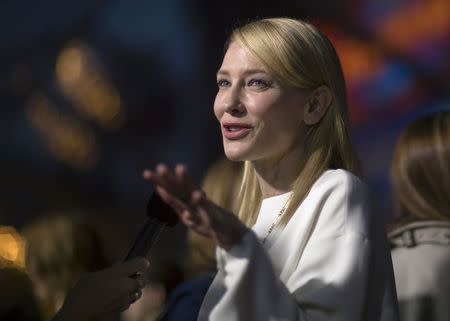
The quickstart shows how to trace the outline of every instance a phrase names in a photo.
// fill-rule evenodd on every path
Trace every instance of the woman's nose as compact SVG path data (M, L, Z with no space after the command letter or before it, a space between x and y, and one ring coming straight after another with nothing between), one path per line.
M243 113L245 111L245 107L242 101L240 91L238 87L230 87L224 94L223 100L223 104L224 112L234 115L238 115Z

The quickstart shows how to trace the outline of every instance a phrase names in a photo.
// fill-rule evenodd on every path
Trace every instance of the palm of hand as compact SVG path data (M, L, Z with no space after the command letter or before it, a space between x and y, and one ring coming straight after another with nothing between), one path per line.
M227 250L237 244L248 229L241 222L236 216L208 200L205 195L192 181L187 174L185 166L181 165L177 165L173 172L165 165L161 164L152 171L146 170L143 175L145 179L150 181L155 184L156 190L163 200L175 210L183 224L200 234L215 240L217 244Z

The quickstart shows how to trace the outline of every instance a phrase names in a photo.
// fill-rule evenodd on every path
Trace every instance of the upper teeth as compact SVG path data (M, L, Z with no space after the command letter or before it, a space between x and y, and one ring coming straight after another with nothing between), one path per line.
M236 131L240 129L239 127L229 127L229 131Z

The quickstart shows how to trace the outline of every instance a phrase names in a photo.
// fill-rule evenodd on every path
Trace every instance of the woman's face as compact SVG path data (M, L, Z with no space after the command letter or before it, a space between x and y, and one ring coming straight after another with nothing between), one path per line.
M231 43L225 55L222 64L217 74L218 91L214 105L215 114L221 125L225 154L229 159L238 161L249 160L277 160L293 148L300 148L301 140L304 130L303 111L307 96L307 92L292 88L288 88L279 84L269 72L266 67L253 58L247 50L235 43Z

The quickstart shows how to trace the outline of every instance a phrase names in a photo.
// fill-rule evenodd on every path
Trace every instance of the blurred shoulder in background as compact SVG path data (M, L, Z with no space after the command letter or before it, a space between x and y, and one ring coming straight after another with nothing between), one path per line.
M389 235L399 303L401 321L450 321L450 279L449 275L450 267L450 111L443 111L418 119L406 128L401 135L395 149L391 175L392 179L396 217Z

